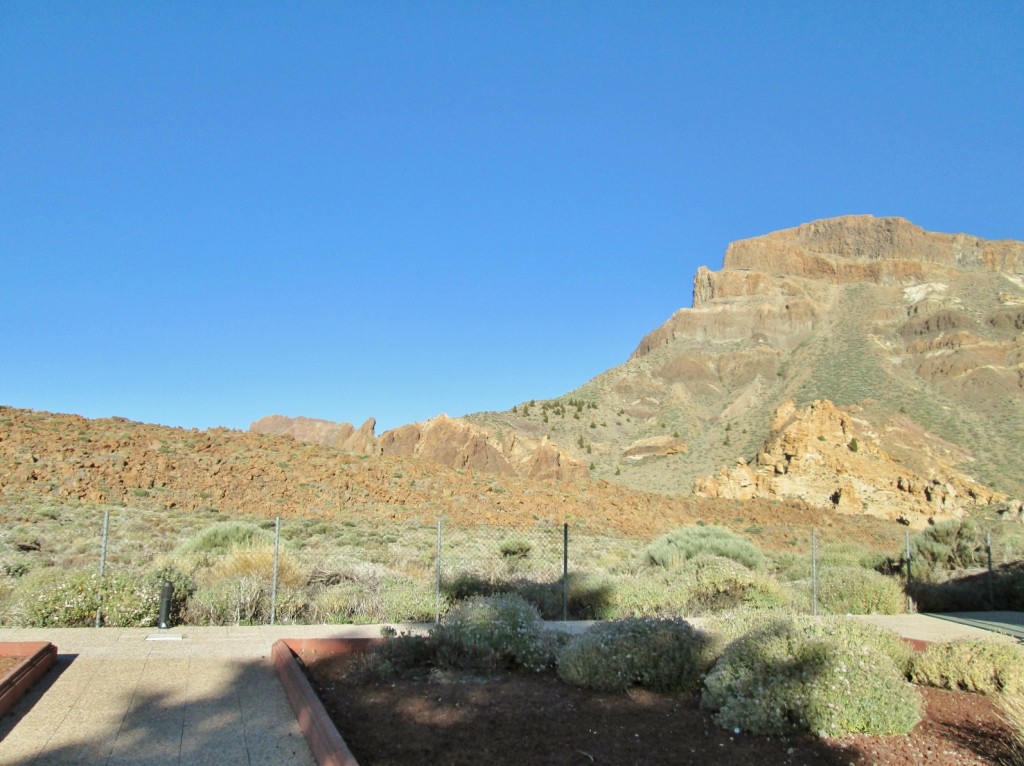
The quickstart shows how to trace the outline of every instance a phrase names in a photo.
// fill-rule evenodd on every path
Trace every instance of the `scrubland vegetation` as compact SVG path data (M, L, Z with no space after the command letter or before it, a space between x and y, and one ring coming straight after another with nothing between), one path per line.
M809 549L761 550L753 526L744 534L720 527L695 524L651 540L569 531L567 593L563 593L562 527L542 524L508 529L442 527L439 568L436 525L284 518L279 549L275 614L277 622L344 623L387 623L434 620L470 597L514 593L529 601L545 619L561 619L566 595L571 619L709 616L733 608L825 614L899 613L912 605L922 611L989 608L1024 608L1024 573L1018 560L1024 547L1024 530L1019 524L983 517L936 525L911 536L910 579L904 551L873 549L819 535L816 582ZM167 579L175 586L174 621L195 624L245 624L269 622L271 616L274 551L274 520L224 517L220 514L128 509L113 507L22 503L0 509L0 622L6 625L74 626L94 624L98 612L103 625L155 626L160 586ZM110 512L110 530L104 578L99 575L103 511ZM991 533L995 560L993 576L988 576L986 538Z

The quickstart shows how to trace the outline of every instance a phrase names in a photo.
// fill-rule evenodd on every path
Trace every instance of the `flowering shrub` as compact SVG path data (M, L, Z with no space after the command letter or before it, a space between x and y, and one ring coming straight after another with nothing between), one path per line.
M82 627L94 625L99 611L102 625L121 627L154 627L158 622L160 590L165 577L176 583L177 598L187 598L190 586L185 576L165 568L143 576L122 572L108 573L102 579L97 572L82 570L67 571L55 569L38 570L22 578L15 592L11 620L17 624L44 627Z
M536 608L518 596L509 595L469 598L447 614L432 634L441 645L442 660L451 664L468 663L491 666L516 666L538 671L552 666L558 644L558 635L545 630Z
M597 624L584 633L573 638L558 652L557 665L559 677L570 684L603 691L621 691L634 684L661 690L683 689L694 685L707 664L704 651L707 643L707 636L682 619L637 618Z
M720 556L703 555L693 558L685 567L690 590L686 603L686 612L692 614L702 614L740 606L769 609L786 607L793 601L790 593L772 577L760 571L754 571L733 559Z
M740 728L758 734L781 734L792 731L807 731L823 736L836 736L848 733L887 734L908 732L921 718L921 697L887 653L880 650L875 642L862 642L859 629L844 629L839 621L789 618L756 629L729 645L705 680L702 706L713 711L715 722L726 728Z
M1024 694L1024 653L1017 645L972 639L932 644L914 659L910 676L915 683L950 689L959 689L988 694L1003 692L1014 694Z

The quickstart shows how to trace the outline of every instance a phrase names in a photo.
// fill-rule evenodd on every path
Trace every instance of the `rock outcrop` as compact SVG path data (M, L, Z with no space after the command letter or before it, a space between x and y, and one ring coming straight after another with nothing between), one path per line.
M378 441L375 435L375 419L371 418L366 421L357 430L352 424L344 422L336 423L331 421L301 417L290 417L278 415L272 415L259 419L251 424L250 431L257 433L290 436L301 442L325 445L347 452L357 454L375 454L378 450Z
M293 418L277 415L265 417L251 424L250 432L289 436L301 442L325 445L349 453L423 459L452 468L474 470L489 474L561 481L582 479L587 477L587 465L566 454L546 439L536 440L514 432L499 434L464 420L451 418L443 414L436 418L395 428L375 437L375 420L370 418L358 430L350 424L301 417Z
M869 514L892 520L901 519L917 527L930 520L958 517L972 505L1006 502L1006 497L983 487L955 467L967 457L961 451L933 435L911 427L906 418L897 419L886 431L876 431L866 422L827 401L817 401L805 408L798 408L790 401L779 407L769 435L752 466L743 461L736 466L723 468L717 476L699 476L693 488L701 496L745 500L757 497L804 500L810 504L831 507L842 513ZM886 451L889 444L904 454L908 427L913 429L912 437L921 445L909 464Z

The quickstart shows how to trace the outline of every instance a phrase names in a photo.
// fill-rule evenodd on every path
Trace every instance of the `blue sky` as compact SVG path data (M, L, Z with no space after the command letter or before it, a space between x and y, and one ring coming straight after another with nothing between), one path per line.
M3 0L0 17L0 404L190 427L244 427L271 412L359 422L374 415L380 430L445 412L456 415L560 395L627 359L642 336L689 302L696 267L719 268L728 242L840 214L900 215L929 229L1024 240L1024 4L1017 2L228 2L36 2Z

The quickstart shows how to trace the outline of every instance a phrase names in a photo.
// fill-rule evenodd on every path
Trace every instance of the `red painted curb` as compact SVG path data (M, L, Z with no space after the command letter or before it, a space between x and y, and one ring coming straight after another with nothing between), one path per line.
M34 683L41 677L55 664L57 657L57 647L50 642L0 642L0 656L23 656L24 660L0 679L0 717L8 713Z
M381 639L357 639L283 639L275 642L272 651L272 657L276 673L295 713L297 721L315 759L320 766L358 766L358 763L327 713L299 665L299 657L311 657L363 652L373 645L381 642Z

